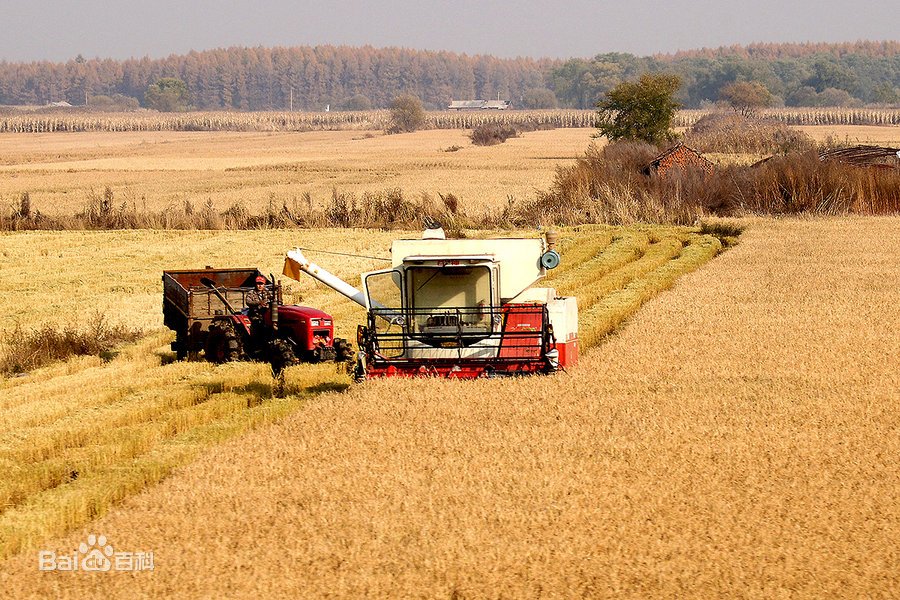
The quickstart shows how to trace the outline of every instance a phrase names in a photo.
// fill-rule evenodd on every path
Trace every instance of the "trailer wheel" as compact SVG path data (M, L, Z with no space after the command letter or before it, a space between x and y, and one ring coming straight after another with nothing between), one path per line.
M205 354L207 360L218 364L235 361L239 360L242 352L242 343L236 332L232 322L225 320L217 320L210 325L206 341Z

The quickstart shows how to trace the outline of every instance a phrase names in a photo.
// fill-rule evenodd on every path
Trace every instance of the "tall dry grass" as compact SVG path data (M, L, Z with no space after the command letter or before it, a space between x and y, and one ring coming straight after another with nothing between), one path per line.
M815 144L810 136L779 121L742 115L732 112L710 113L701 118L686 131L682 141L689 146L703 153L750 154L759 155L786 154L790 152L800 153L815 149Z
M900 169L862 168L841 163L820 161L814 151L777 156L763 163L750 166L720 165L711 173L689 166L672 170L662 175L647 172L645 168L659 151L653 146L637 143L620 143L599 148L592 146L573 166L560 168L549 190L518 206L514 219L519 223L537 222L549 224L608 223L616 224L637 222L685 224L696 223L708 216L775 215L793 214L848 215L879 215L900 213Z
M891 597L899 585L897 538L900 533L897 397L900 344L888 331L900 329L898 218L755 220L738 246L677 284L672 292L651 302L575 370L549 378L468 382L388 379L313 400L279 424L226 443L154 488L94 523L44 545L66 553L92 533L105 533L118 549L155 551L156 572L132 576L37 573L33 552L2 563L0 581L26 597L145 596L206 596L383 597ZM581 250L586 257L598 251L599 242ZM611 230L593 228L604 243Z
M116 346L137 340L142 334L142 330L121 324L111 326L102 313L96 313L86 324L78 325L71 323L61 328L52 324L46 324L35 329L25 329L20 322L0 340L0 348L6 348L6 352L0 355L0 376L8 375L32 370L56 361L65 360L74 356L107 356Z

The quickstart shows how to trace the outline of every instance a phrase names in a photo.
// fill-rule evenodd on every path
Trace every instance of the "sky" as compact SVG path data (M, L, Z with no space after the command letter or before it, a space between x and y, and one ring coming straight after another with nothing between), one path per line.
M897 40L900 36L900 0L677 0L655 1L520 0L516 2L412 0L338 0L313 2L305 0L117 0L0 0L0 60L16 62L44 60L66 61L80 54L86 58L158 57L229 46L373 45L513 57L587 58L605 52L625 52L641 55L760 42L851 42L859 40Z

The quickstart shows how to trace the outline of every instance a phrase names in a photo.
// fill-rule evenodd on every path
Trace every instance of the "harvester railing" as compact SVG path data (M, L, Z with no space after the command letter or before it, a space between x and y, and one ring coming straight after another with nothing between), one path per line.
M471 363L494 363L501 364L543 360L554 342L546 306L538 304L509 304L500 306L452 307L405 309L389 308L381 309L373 308L369 313L368 329L369 337L365 343L376 359L387 360L394 364L427 362L437 364L464 361ZM380 311L395 315L402 311L403 326L393 325L387 327Z

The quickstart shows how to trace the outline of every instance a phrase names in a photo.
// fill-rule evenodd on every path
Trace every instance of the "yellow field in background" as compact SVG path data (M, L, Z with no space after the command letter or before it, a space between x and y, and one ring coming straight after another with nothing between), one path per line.
M332 189L358 194L400 188L409 199L451 193L461 198L463 208L501 207L510 196L521 199L539 189L546 189L557 166L570 163L589 146L594 129L559 129L530 132L495 147L473 146L463 130L434 130L388 136L378 132L233 133L227 132L185 133L172 132L104 133L5 134L0 137L0 197L12 206L23 192L29 192L35 210L53 214L71 214L85 208L91 190L100 195L107 185L113 190L115 207L124 201L140 209L159 210L191 201L197 209L209 201L221 212L239 201L255 213L272 201L292 207L307 192L318 205L331 199Z
M358 194L400 188L409 199L451 193L459 197L461 209L472 213L503 208L510 197L521 201L549 188L555 169L572 163L593 140L594 129L559 129L529 132L494 147L472 146L465 130L432 130L388 136L378 132L340 131L291 133L175 132L137 132L0 134L0 204L15 208L22 193L29 192L33 210L66 216L84 210L92 193L99 197L108 185L113 192L113 207L126 203L140 210L180 209L189 201L198 210L209 201L220 212L239 202L253 212L259 212L270 202L303 211L306 192L318 207L329 200L333 189ZM820 141L830 137L843 141L900 146L900 127L811 126L799 128Z

